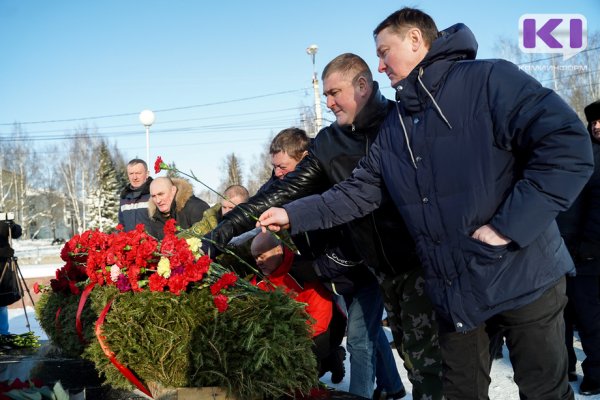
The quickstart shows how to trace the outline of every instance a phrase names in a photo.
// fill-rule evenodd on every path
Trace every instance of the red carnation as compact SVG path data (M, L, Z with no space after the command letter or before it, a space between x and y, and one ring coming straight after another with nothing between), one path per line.
M159 292L163 292L164 288L167 284L167 280L163 277L157 274L152 274L149 278L148 280L149 286L150 291Z
M228 272L221 276L221 278L210 287L211 293L214 295L218 293L223 289L226 289L233 285L237 280L237 275L232 272Z
M79 287L77 287L75 282L73 281L69 281L68 286L69 284L69 289L72 294L77 295L81 292L80 291Z
M226 311L228 307L228 299L225 295L221 294L220 294L213 297L213 301L219 312L222 313Z
M164 164L162 159L161 156L158 156L155 162L154 167L155 173L157 173L157 174L161 171L162 167L163 163Z

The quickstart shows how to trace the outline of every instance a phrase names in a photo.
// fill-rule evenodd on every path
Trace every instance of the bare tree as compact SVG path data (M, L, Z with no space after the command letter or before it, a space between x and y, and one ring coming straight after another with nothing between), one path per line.
M565 61L561 60L561 55L546 57L535 54L521 52L514 40L500 39L495 47L496 53L501 57L511 61L518 65L520 69L535 77L541 84L554 90L579 114L580 118L584 119L583 110L586 105L600 98L600 70L598 62L600 55L600 32L596 32L589 35L587 49Z
M313 107L305 106L300 107L300 116L299 120L300 126L306 132L309 137L315 137L317 133L318 133L316 129L317 125L315 112Z
M263 146L263 150L260 155L256 158L252 166L248 180L248 184L247 188L251 195L254 195L263 184L269 180L272 174L273 167L271 163L270 145L275 135L273 132Z
M31 236L30 224L37 217L39 213L31 202L30 193L30 185L34 183L39 183L36 178L40 167L40 163L26 132L22 128L18 123L13 125L12 134L7 140L3 140L2 147L2 167L3 171L0 184L2 188L2 205L4 210L15 212L15 219L18 220L24 231L24 237Z
M80 233L87 229L86 220L86 206L84 200L90 192L91 188L95 187L96 173L98 158L94 150L96 147L96 140L91 137L87 128L80 128L73 135L70 140L67 156L62 159L58 166L58 170L62 178L63 190L68 206L68 210L72 219L74 219L77 230Z
M60 238L65 239L65 233L71 236L74 232L70 232L70 221L67 217L65 197L60 190L60 177L57 171L56 165L43 163L45 164L39 166L39 174L40 180L37 187L39 194L36 203L36 207L46 212L41 217L42 221L47 221L47 224L52 234L52 239ZM46 153L55 154L59 151L55 145L54 147L46 149ZM37 219L33 222L36 226L36 232L33 232L34 237L42 228L41 224L37 224ZM61 228L64 231L60 232Z
M233 153L229 153L226 157L224 161L224 166L225 176L219 189L221 193L230 185L243 185L242 170L242 163L240 159Z

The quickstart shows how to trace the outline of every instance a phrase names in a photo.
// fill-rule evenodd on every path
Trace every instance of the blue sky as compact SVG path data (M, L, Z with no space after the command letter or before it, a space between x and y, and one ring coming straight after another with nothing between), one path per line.
M235 152L249 169L271 135L289 126L300 126L300 107L312 105L312 63L305 50L310 44L317 43L316 67L318 74L329 60L343 52L353 52L367 59L382 87L390 87L387 78L377 72L372 30L385 17L402 6L418 7L432 15L441 29L461 21L473 30L479 42L479 58L492 58L499 36L518 42L518 24L520 16L527 13L575 13L586 15L589 32L599 31L600 2L593 0L550 2L541 0L492 2L414 0L410 3L375 0L315 1L144 1L122 0L84 1L0 0L0 137L10 137L13 122L21 122L38 149L53 144L59 148L57 155L41 152L40 157L59 157L65 146L60 137L86 125L119 146L126 158L145 157L145 131L137 118L142 109L157 110L155 124L151 127L150 158L161 155L166 162L175 161L183 171L192 170L208 184L216 188L221 177L219 170L227 153ZM332 116L324 107L324 119L333 120Z

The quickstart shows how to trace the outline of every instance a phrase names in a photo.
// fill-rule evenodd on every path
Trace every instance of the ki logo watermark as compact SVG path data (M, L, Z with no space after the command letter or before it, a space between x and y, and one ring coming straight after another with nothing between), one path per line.
M578 14L523 14L519 20L519 46L520 50L526 53L556 53L563 54L563 60L567 60L587 48L587 21L584 15Z

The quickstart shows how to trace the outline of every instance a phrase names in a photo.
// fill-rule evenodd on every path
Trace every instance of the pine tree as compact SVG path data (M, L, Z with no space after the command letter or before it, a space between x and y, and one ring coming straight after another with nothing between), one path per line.
M89 214L91 218L89 222L89 227L93 229L97 228L101 231L106 232L111 230L118 224L119 186L115 164L105 142L101 142L98 149L99 155L99 163L96 186L88 198Z

